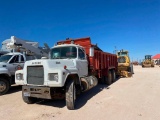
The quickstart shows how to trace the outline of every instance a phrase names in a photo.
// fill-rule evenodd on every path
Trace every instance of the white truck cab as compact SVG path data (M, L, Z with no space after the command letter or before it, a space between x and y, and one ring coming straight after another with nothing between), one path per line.
M88 62L85 50L82 46L74 44L64 44L60 45L57 45L50 49L49 59L40 59L28 61L25 64L23 70L20 70L16 71L15 76L16 84L21 85L23 85L22 90L22 94L24 102L29 103L27 104L34 103L35 99L39 98L48 99L52 99L65 95L66 99L66 104L68 109L74 109L74 105L76 97L76 94L89 89L97 85L98 79L93 76L88 76ZM86 86L82 86L82 84L84 85Z

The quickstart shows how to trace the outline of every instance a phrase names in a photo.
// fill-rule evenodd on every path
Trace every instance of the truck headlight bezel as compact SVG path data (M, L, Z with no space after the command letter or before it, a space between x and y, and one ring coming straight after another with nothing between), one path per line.
M48 74L48 78L50 81L54 81L58 82L58 73L50 73Z
M17 73L16 75L16 79L19 80L23 80L23 74L21 73Z

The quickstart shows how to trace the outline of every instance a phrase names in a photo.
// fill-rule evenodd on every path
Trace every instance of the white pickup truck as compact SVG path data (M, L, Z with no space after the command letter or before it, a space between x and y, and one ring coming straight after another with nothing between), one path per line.
M0 58L0 95L4 94L8 91L12 84L15 84L15 71L21 69L23 69L24 63L28 60L32 60L36 58L35 56L28 56L18 52L13 52L15 53L8 53L4 55L3 54Z
M48 55L47 50L44 48L42 48L38 47L38 42L33 42L20 39L15 37L16 36L11 36L11 38L6 40L2 42L2 47L4 51L0 51L0 53L4 53L0 58L0 95L2 95L8 92L8 91L11 86L11 85L15 83L15 71L21 69L23 69L24 63L29 60L32 60L36 58L47 57ZM7 49L9 53L5 54L7 51ZM46 45L47 47L47 44Z

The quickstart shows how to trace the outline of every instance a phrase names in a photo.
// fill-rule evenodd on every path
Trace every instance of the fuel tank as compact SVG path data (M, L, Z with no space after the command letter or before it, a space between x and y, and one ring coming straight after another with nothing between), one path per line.
M87 76L89 77L85 77L81 78L82 86L82 92L86 91L94 87L98 84L98 79L94 76Z

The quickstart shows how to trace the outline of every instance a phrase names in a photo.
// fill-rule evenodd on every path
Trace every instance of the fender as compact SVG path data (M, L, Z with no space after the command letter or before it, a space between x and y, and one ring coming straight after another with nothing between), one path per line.
M9 69L4 68L0 68L0 74L7 74L10 78L11 76L11 75L9 71L7 70Z
M64 81L63 86L65 85L67 80L70 79L76 80L75 81L76 84L80 84L81 86L80 78L78 74L77 75L78 71L77 69L72 70L74 69L71 70L73 71L67 70L66 74L67 74L65 77Z

